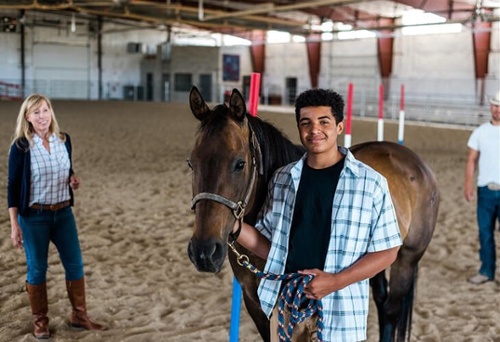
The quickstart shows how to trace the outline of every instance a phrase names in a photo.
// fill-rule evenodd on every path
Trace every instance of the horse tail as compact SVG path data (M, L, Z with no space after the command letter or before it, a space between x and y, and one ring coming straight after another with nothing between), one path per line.
M411 280L411 284L409 290L402 300L401 305L401 315L396 329L397 339L396 337L397 342L403 342L410 341L413 309L413 306L415 294L418 275L418 264L414 266L413 275Z

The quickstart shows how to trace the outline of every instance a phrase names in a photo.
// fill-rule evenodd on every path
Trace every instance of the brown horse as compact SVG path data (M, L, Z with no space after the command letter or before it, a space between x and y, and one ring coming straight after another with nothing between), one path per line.
M193 171L192 187L193 195L192 207L195 211L194 231L188 247L189 258L200 272L219 272L227 254L234 273L242 288L245 305L264 341L269 341L269 321L261 309L257 295L259 280L254 274L238 264L234 253L227 253L227 241L235 220L243 219L253 225L267 193L267 184L276 169L300 158L304 152L303 148L295 145L274 126L248 114L242 95L234 88L228 104L221 104L210 109L194 86L190 94L190 105L193 115L201 122L193 149L188 162ZM404 146L387 142L370 142L351 147L355 157L373 167L387 178L404 242L394 263L390 269L390 278L388 282L384 271L370 280L379 318L380 341L403 341L410 336L413 297L419 261L431 240L436 222L439 202L439 193L435 177L429 167L414 153ZM262 270L265 262L235 243L238 252L248 256L251 264Z

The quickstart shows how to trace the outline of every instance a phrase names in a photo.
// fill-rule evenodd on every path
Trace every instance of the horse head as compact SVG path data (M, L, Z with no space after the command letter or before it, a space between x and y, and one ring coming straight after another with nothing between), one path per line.
M194 147L188 160L189 165L192 170L192 189L193 195L192 208L195 214L194 231L188 246L188 254L191 261L199 271L216 273L221 270L227 251L227 241L236 220L242 220L246 210L252 206L257 181L260 155L260 147L248 121L245 102L240 92L234 89L227 104L220 104L211 109L207 105L196 87L192 87L189 99L192 114L201 122L196 138Z

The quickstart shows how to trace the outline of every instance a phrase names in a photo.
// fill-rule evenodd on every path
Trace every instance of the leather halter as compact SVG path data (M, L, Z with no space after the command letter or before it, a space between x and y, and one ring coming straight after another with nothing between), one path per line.
M244 199L239 201L235 202L223 196L217 194L206 192L202 192L193 197L191 204L191 209L194 210L197 203L201 200L211 200L222 204L231 209L234 217L239 221L241 227L241 221L245 214L245 209L250 199L257 177L258 172L261 176L263 173L263 169L262 156L259 143L249 121L248 126L250 133L249 141L251 149L252 159L252 175Z

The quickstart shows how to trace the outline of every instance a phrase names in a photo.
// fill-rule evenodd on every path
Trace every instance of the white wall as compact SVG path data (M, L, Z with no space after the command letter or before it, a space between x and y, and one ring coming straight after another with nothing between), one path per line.
M349 82L354 84L354 96L359 100L365 101L367 97L374 97L377 93L377 88L380 82L380 78L377 55L377 42L375 38L365 38L367 39L344 40L336 40L323 44L325 52L322 54L321 69L320 86L334 89L342 95L346 95Z
M26 12L26 92L43 91L52 97L97 99L98 95L97 44L96 33L90 30L87 19L77 18L76 33L70 31L70 18L56 15ZM404 36L395 31L393 66L390 89L386 90L390 99L398 98L399 84L405 84L408 100L472 104L477 103L481 85L476 84L474 70L472 32L468 29L460 33L419 36ZM144 72L140 69L156 58L156 47L167 40L166 32L152 29L142 29L106 22L103 27L102 46L102 82L104 98L122 99L124 86L144 86ZM172 84L175 72L193 72L193 83L198 84L199 74L212 74L214 102L222 100L224 91L243 87L243 77L252 73L250 52L248 47L233 47L225 46L217 48L174 46L169 64L154 65L155 83L161 83L161 73L168 73ZM375 95L380 79L378 67L376 38L352 40L335 40L322 43L319 86L333 88L345 94L349 81L355 83L355 94L367 100ZM298 78L298 93L311 86L308 69L307 50L304 43L268 44L266 50L265 70L261 91L263 95L276 94L286 98L286 78ZM20 33L0 33L0 81L21 84L20 54ZM489 59L489 72L484 85L486 95L493 94L500 86L500 23L496 22L493 26ZM222 54L236 54L240 56L240 79L235 82L222 82ZM140 53L127 53L127 43L142 43L143 48ZM185 101L188 94L172 92L171 101ZM45 18L57 23L51 27L40 26ZM154 100L161 100L161 92L156 88Z
M140 66L145 54L156 55L156 46L166 41L166 33L157 30L149 29L135 29L112 23L106 23L103 25L102 46L102 70L103 94L104 98L114 98L119 99L123 98L123 87L130 85L135 87L141 85L141 73ZM142 52L136 53L127 53L127 43L138 43L142 44ZM93 81L97 83L97 67L95 67L92 77ZM97 52L96 41L92 52L95 57ZM92 98L97 98L97 92L92 94Z
M20 40L19 35L12 33L0 33L0 60L2 60L2 63L0 63L0 80L3 79L3 80L18 79L20 74L20 61L20 55L19 51L20 47Z
M395 47L393 77L404 80L406 91L415 99L435 101L444 98L449 98L459 101L473 102L475 98L475 85L474 54L472 42L472 36L469 31L464 32L427 36L404 36L395 40Z
M195 48L188 46L173 46L170 65L172 85L176 73L185 73L192 74L192 79L193 85L200 86L199 81L201 74L208 74L212 75L212 80L217 80L221 71L220 52L218 47L199 47ZM177 92L172 88L172 93L171 100L175 102L182 102L188 99L188 92Z
M69 26L61 27L56 27L54 22L42 22L42 18L33 15L29 22L42 24L45 26L37 26L35 30L33 24L25 27L25 65L26 89L28 93L36 91L38 92L55 94L56 97L88 98L90 83L91 58L89 51L89 40L87 35L75 35L68 30ZM0 53L1 59L7 61L0 66L2 80L9 83L20 84L21 74L21 48L20 35L15 33L1 33L0 38L2 46Z
M311 87L311 83L309 73L309 64L307 54L307 49L305 43L291 43L287 44L268 44L265 48L266 53L265 66L265 72L263 76L262 93L266 98L270 95L278 95L285 99L287 95L286 92L286 78L292 77L297 78L297 85L299 92Z
M466 113L471 106L479 104L482 85L475 79L472 31L466 28L464 32L415 36L404 36L399 32L395 32L392 74L385 90L387 106L386 110L397 111L400 97L400 86L404 84L406 101L431 106L440 105L462 106ZM377 115L378 86L382 83L379 71L376 37L351 40L335 40L322 43L319 82L319 86L334 89L345 96L347 92L348 83L354 83L354 110L364 115ZM305 43L290 43L286 44L266 46L266 70L264 84L268 85L281 84L283 79L290 75L296 75L301 66L304 72L299 75L299 92L310 86ZM489 73L484 82L484 97L492 96L500 87L500 23L494 22L491 34L491 49L489 57ZM294 60L292 56L297 56L296 51L303 51L303 60ZM483 103L487 103L487 99L483 97Z

